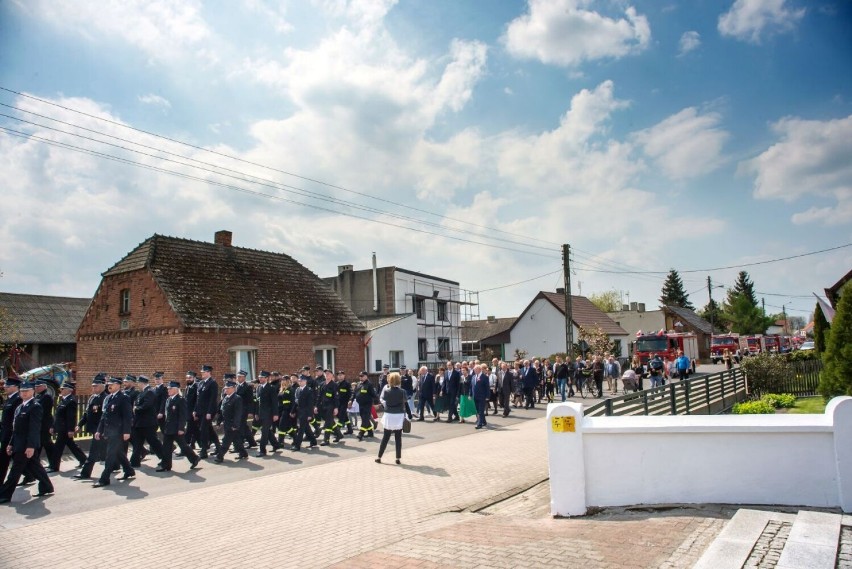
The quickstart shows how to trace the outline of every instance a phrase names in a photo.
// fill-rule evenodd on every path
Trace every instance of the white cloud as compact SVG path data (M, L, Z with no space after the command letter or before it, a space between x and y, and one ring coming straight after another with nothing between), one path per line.
M161 107L165 109L170 109L171 105L170 101L161 96L154 94L149 94L142 96L138 96L138 100L142 103Z
M737 173L755 176L754 187L754 197L765 199L779 199L790 202L805 196L814 196L836 201L832 207L813 207L792 217L795 224L822 221L829 224L840 224L852 222L852 147L849 143L852 138L852 115L844 118L824 121L784 118L772 125L772 130L780 137L778 141L754 159L740 163Z
M286 5L282 2L275 3L271 6L264 0L243 0L246 8L252 12L257 14L270 23L276 32L282 34L286 34L292 32L294 28L293 24L287 19L286 12Z
M696 31L687 31L682 34L679 43L679 50L678 55L682 56L700 47L701 43L700 34Z
M606 58L618 58L644 50L648 46L651 36L650 27L646 17L637 13L632 6L625 8L622 18L613 18L585 8L589 0L529 0L529 12L511 22L503 39L510 54L519 58L536 59L544 63L565 66L575 66L585 61Z
M635 139L642 147L646 155L655 161L665 174L672 179L694 178L704 175L718 167L722 159L722 146L729 137L727 132L718 127L722 117L716 113L699 114L697 109L690 107L668 117L656 125L635 134Z
M729 11L720 16L718 22L718 29L721 35L733 37L740 40L755 43L760 43L762 34L781 33L791 31L804 16L805 9L789 9L787 0L736 0Z
M35 0L22 5L34 15L47 21L56 27L73 31L89 37L101 35L128 43L144 51L155 60L171 59L188 54L194 54L207 60L215 57L204 48L204 42L210 38L211 30L201 15L201 3L197 0L84 0L72 2L57 2L50 0Z

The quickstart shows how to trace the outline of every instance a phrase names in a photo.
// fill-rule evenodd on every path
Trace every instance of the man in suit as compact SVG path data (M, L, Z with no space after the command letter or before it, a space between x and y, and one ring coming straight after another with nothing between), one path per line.
M10 443L12 438L14 417L15 411L22 401L19 391L19 387L21 383L17 378L7 378L4 387L6 398L2 408L2 423L0 423L0 483L5 480L11 461L11 457L5 450Z
M128 461L124 444L130 439L132 420L131 398L121 388L122 382L119 378L111 377L108 385L109 395L104 399L102 416L95 434L95 440L104 440L106 445L104 469L99 479L93 486L95 488L109 485L111 473L120 465L123 470L123 476L117 479L126 480L135 477L135 471Z
M54 399L47 387L47 382L40 379L35 382L35 400L42 408L41 439L41 446L37 453L40 456L42 448L45 451L48 462L53 454L55 446L52 440L51 433L51 429L53 425L53 417L55 405Z
M421 366L419 370L419 378L418 383L420 392L418 404L418 421L425 421L425 410L427 406L434 417L435 414L434 407L435 378L434 375L430 374L426 366Z
M535 390L539 383L539 375L536 368L532 365L531 365L529 360L524 360L522 372L522 378L525 403L524 409L535 408Z
M38 450L42 436L41 422L42 424L43 407L34 401L34 385L30 383L22 383L19 388L21 402L15 410L13 420L13 430L11 440L3 450L11 459L11 468L7 479L0 489L0 503L9 503L22 474L38 480L39 484L37 496L45 496L54 493L54 487L38 458Z
M201 367L202 379L197 389L197 399L193 414L198 422L200 452L199 456L203 459L207 457L211 439L215 447L215 453L219 455L220 447L219 439L213 428L213 419L219 409L218 386L212 375L213 368L209 364Z
M105 391L106 383L106 373L99 373L92 380L92 394L88 399L86 408L75 429L76 433L84 428L87 433L93 435L88 455L80 473L73 475L77 479L87 479L91 477L94 464L104 458L105 450L105 441L94 438L100 422L103 410L103 403L107 395Z
M259 373L258 379L259 383L256 394L257 412L253 418L260 423L261 433L257 457L263 457L267 455L267 444L271 444L273 451L278 450L279 446L274 432L278 419L277 409L278 405L277 391L269 381L270 372L264 370Z
M149 384L149 379L141 374L136 381L144 386L137 397L133 410L132 432L133 452L130 458L130 464L135 468L141 466L141 461L145 456L143 443L147 441L151 451L163 462L163 448L157 436L157 418L158 410L157 395L154 389Z
M315 435L311 426L311 421L314 415L316 398L315 391L308 383L310 378L307 375L303 374L299 376L299 387L296 391L296 404L294 412L290 413L298 420L298 425L292 448L293 451L299 451L304 437L307 436L310 443L310 448L317 447L317 440Z
M190 461L190 469L195 469L200 459L187 444L184 437L188 418L188 411L186 402L180 394L180 384L176 381L170 381L167 388L167 398L164 404L163 437L164 446L161 466L157 468L157 472L171 471L172 465L172 455L175 442L185 457Z
M157 398L157 422L159 430L162 432L164 425L164 420L165 416L164 411L165 401L168 397L168 390L164 378L164 372L160 371L156 371L153 373L154 385L153 390L155 391Z
M251 384L246 381L248 373L244 370L239 370L236 375L237 383L236 393L242 400L243 405L242 407L243 417L241 421L241 434L245 443L250 448L257 446L252 430L247 421L249 415L254 415L255 411L255 392Z
M72 382L66 380L61 387L61 394L55 414L53 425L50 431L56 438L53 454L47 457L49 465L48 472L59 472L61 459L66 445L80 464L77 466L82 467L86 460L86 455L74 440L77 417L77 402L74 394L75 386Z
M474 377L472 389L472 393L477 413L477 417L476 430L487 426L486 416L489 396L491 392L490 385L490 371L487 364L483 364L474 366Z
M508 363L502 361L501 366L501 373L498 384L498 396L503 409L503 417L509 416L511 404L511 399L515 389L515 384L517 377L514 370L509 367Z
M447 422L460 421L460 417L458 411L458 406L461 384L461 364L457 361L454 366L449 362L450 366L448 369L449 378L444 383L444 392L447 397L447 403L448 417Z
M231 444L235 444L239 453L238 460L247 459L248 455L243 444L239 422L243 415L241 398L235 394L236 386L234 379L234 374L226 374L223 391L223 396L220 407L220 417L223 424L223 438L213 462L220 463L224 462L224 454Z
M188 418L186 438L187 444L190 448L193 448L198 439L198 420L194 417L194 413L197 402L197 395L198 385L196 382L197 373L191 370L186 372L186 382L185 399L189 415ZM178 456L183 456L179 452Z

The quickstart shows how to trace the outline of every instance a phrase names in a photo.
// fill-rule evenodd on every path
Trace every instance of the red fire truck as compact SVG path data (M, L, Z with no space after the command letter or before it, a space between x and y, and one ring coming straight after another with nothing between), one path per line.
M694 374L698 356L698 341L695 333L682 333L660 330L660 332L645 334L641 331L637 333L634 345L634 355L638 355L642 364L647 364L652 355L657 354L667 363L677 358L677 351L682 350L692 363L692 370Z
M781 340L779 335L765 335L763 339L765 351L769 353L780 353L781 347Z
M740 334L732 333L727 334L713 335L711 338L711 346L710 351L712 364L717 364L722 362L724 351L727 350L738 364L740 360Z
M752 335L745 337L745 345L743 351L744 355L756 355L764 351L765 346L764 346L762 341L764 336L760 335Z

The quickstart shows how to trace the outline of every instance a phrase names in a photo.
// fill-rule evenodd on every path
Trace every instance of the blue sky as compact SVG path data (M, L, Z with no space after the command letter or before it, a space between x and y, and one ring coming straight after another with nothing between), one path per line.
M331 276L342 263L366 269L375 250L380 265L395 265L456 280L466 289L480 291L480 315L513 316L539 291L561 286L560 243L573 245L574 289L586 294L614 289L655 307L666 270L677 267L696 307L707 303L706 278L730 286L739 268L702 270L755 263L847 245L852 241L852 4L841 0L611 1L573 0L463 1L106 1L0 1L0 88L0 127L0 177L5 217L0 229L0 290L85 297L94 293L102 272L152 233L209 241L217 229L231 229L235 245L289 253L320 276ZM783 306L805 318L815 303L806 296L834 283L852 266L852 246L786 261L745 266L773 313ZM69 149L59 143L141 163L146 169ZM223 184L275 196L268 198L224 188ZM319 192L314 201L285 192ZM74 134L122 145L123 150Z

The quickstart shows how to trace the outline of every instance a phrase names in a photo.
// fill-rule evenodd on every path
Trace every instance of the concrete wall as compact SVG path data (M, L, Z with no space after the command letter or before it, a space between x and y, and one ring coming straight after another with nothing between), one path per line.
M754 415L633 417L604 417L584 418L580 403L549 404L547 425L550 466L551 510L553 515L584 515L589 507L676 503L740 503L842 508L846 512L852 511L852 397L838 397L829 402L824 415ZM562 429L570 420L574 421L574 431Z

